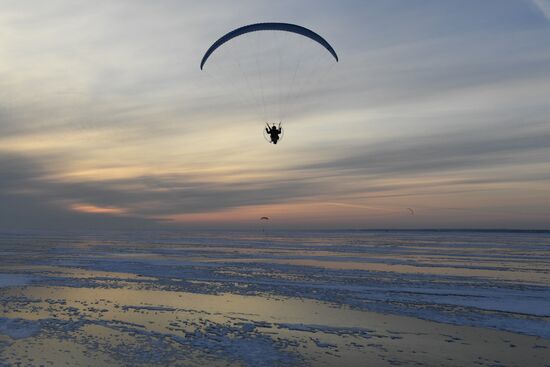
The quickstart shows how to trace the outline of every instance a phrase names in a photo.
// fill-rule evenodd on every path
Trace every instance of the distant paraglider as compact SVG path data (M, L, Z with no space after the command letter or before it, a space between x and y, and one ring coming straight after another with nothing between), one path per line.
M323 68L329 68L340 59L331 44L321 36L313 31L300 25L286 23L268 22L246 25L231 31L219 38L207 49L200 62L200 70L210 69L209 75L215 77L225 77L229 80L226 84L234 90L229 97L238 98L251 108L244 112L259 112L267 126L263 133L267 141L275 145L281 141L283 133L282 125L290 111L290 107L300 103L300 96L308 88L314 92L312 80L328 74ZM278 126L272 121L279 121Z
M259 219L261 220L269 220L269 217L264 216Z
M409 210L410 215L415 215L415 211L411 208L407 208L408 212Z

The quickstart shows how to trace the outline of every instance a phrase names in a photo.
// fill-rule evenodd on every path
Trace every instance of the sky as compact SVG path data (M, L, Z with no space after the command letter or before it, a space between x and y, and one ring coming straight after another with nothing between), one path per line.
M164 0L152 1L0 0L0 229L128 229L257 228L268 225L277 228L489 228L550 229L550 0L420 0L260 1ZM254 115L253 108L237 100L235 89L241 74L230 74L231 82L219 85L215 67L199 70L200 59L212 42L227 32L242 25L268 21L296 23L318 32L334 46L340 58L297 96L284 121L284 139L276 146L267 143L260 133L268 117ZM318 45L291 38L283 56L291 60L303 46L308 61L317 60ZM228 44L219 49L218 63L225 60L223 52L242 55ZM268 56L271 42L257 42ZM261 216L271 217L269 224L259 222ZM277 75L265 74L268 85Z

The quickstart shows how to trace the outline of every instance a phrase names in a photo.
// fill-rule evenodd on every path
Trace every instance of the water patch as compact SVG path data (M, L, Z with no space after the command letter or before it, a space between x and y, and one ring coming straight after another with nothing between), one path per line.
M39 333L41 329L39 322L31 321L22 319L0 318L0 335L4 335L8 336L12 339L21 339L28 338L35 335Z
M3 287L12 287L23 286L29 284L33 279L33 277L26 275L16 274L12 274L0 273L0 288Z

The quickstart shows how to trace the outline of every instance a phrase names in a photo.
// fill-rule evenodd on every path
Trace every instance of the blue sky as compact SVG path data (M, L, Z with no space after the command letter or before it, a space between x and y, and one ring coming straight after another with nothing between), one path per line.
M550 213L550 2L546 0L441 1L413 0L390 1L231 1L118 1L81 2L73 1L4 1L0 5L0 228L217 228L254 226L261 215L272 216L274 225L284 228L368 228L473 227L548 228ZM295 22L318 32L333 44L341 58L318 88L310 88L296 99L296 107L285 122L285 138L277 148L266 143L260 134L264 121L236 101L230 88L216 85L198 66L205 49L222 34L241 25L265 21ZM407 207L415 208L415 216L409 214Z

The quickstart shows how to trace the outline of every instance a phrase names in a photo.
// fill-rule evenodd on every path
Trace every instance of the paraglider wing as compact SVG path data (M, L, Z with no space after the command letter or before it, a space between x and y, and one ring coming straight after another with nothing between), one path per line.
M285 23L259 23L243 26L228 33L212 44L203 57L199 68L202 70L206 62L215 50L232 39L247 33L259 31L285 31L301 35L311 39L324 47L334 58L338 63L338 56L332 46L322 37L318 34L304 27L293 24Z
M266 216L262 217L261 216L260 220L269 220L269 217L264 217Z

